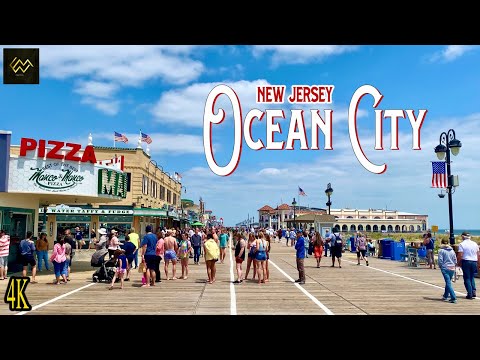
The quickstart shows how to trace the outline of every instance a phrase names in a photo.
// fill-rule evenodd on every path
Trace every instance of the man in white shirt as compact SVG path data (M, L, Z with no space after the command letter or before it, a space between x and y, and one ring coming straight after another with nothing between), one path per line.
M476 298L476 289L474 277L477 271L480 252L478 244L470 239L470 234L467 232L463 232L461 236L463 240L459 245L457 256L457 260L458 266L461 266L463 272L464 284L467 291L466 299L472 299Z

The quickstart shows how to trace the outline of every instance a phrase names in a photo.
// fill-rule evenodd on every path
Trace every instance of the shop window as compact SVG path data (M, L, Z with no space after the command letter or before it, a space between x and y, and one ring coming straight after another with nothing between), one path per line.
M177 201L177 195L175 194L173 194L173 205L176 205Z
M79 228L79 232L81 233L84 240L90 240L90 223L78 222L58 222L58 218L57 221L57 238L59 234L60 235L63 235L66 229L70 229L71 235L75 240L76 232L76 228L78 227Z
M106 229L108 234L113 229L117 231L118 232L117 237L122 243L125 239L125 236L129 231L131 228L131 223L127 223L103 222L100 221L100 226Z
M149 180L147 176L143 175L142 176L142 194L147 195L148 195Z

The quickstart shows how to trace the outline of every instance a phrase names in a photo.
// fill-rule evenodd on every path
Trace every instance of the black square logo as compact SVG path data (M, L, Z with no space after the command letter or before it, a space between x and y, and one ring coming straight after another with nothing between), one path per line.
M39 48L3 48L3 84L39 84Z

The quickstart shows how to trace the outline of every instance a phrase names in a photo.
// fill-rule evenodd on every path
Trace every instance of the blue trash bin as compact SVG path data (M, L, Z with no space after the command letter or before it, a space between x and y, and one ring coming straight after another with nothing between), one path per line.
M355 238L353 237L354 236L350 237L350 252L356 252L355 242Z
M392 239L383 239L379 241L382 243L382 254L381 258L386 259L391 259L392 255L392 243L394 243L394 240Z
M405 254L406 249L405 248L405 242L399 241L401 242L395 242L391 243L391 260L400 261L402 260L401 254Z

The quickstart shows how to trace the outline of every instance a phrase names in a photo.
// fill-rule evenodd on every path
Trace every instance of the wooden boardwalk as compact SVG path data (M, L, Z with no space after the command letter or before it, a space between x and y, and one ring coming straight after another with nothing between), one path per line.
M229 250L224 264L217 263L217 282L208 285L203 257L200 265L189 264L190 272L188 279L165 281L162 271L162 282L151 288L141 288L141 275L133 269L130 282L125 282L125 289L120 291L118 282L110 292L106 283L92 283L91 275L94 271L89 264L91 252L83 251L74 263L70 282L65 285L52 285L53 272L41 272L37 277L38 284L29 284L26 294L34 310L22 314L28 315L45 314L96 314L115 315L126 314L159 315L168 314L227 315L231 314L246 315L252 314L269 315L283 314L296 315L324 315L328 314L343 315L390 314L404 315L443 314L480 314L480 300L466 300L462 277L453 287L458 293L458 304L452 304L441 301L444 281L440 271L424 268L409 268L405 263L369 257L370 266L357 266L355 253L343 253L342 268L331 268L331 258L322 258L321 268L316 268L316 260L311 256L305 260L307 282L302 286L294 284L291 280L297 278L294 249L278 243L272 243L270 267L270 283L260 285L250 279L239 285L231 285L231 267ZM0 307L0 315L19 314L9 310L8 303ZM4 294L9 281L0 281L0 291ZM177 277L181 276L181 265L177 265Z

